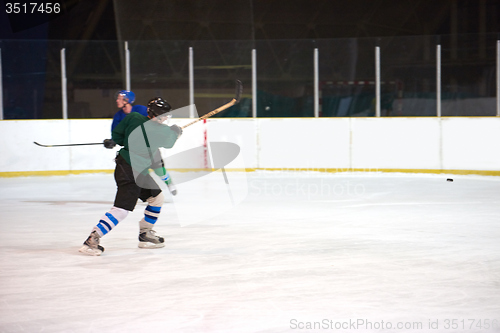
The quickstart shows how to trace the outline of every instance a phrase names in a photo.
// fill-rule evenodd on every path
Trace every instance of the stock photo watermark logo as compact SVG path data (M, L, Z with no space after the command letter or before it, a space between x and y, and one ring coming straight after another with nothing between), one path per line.
M310 201L331 199L332 198L359 197L364 195L366 191L364 184L357 182L345 181L341 181L330 179L315 179L315 180L300 178L278 182L276 180L266 179L252 180L250 183L250 194L257 196L270 197L293 197L302 198Z
M286 168L276 169L260 178L251 180L249 193L255 196L272 197L294 197L311 201L359 197L365 195L366 191L365 185L361 178L357 177L353 178L337 177L341 174L344 175L355 172L359 172L362 170L345 168L307 168ZM362 171L365 176L370 172L376 172L379 170L373 169L366 169Z
M239 145L231 142L206 142L206 145L190 147L164 158L159 148L172 148L175 144L167 145L169 132L164 125L153 120L149 120L132 131L129 137L128 145L131 163L137 185L142 188L157 189L161 183L156 176L149 170L154 166L162 165L163 160L166 169L173 168L183 172L176 172L172 179L178 189L179 195L173 198L174 208L179 222L181 226L209 221L223 214L243 201L248 193L248 185L245 172L227 172L227 169L234 170L245 170L245 165L240 153L241 149ZM184 109L195 106L189 106L174 111L185 111ZM177 140L182 140L185 133ZM196 128L189 129L196 132Z

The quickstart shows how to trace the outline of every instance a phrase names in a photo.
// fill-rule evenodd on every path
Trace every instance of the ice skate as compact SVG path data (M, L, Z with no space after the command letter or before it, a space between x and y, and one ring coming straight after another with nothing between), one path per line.
M171 194L174 196L177 194L177 190L176 187L173 182L170 181L167 185L168 188Z
M100 256L103 251L104 253L104 249L103 247L99 245L100 239L100 238L96 231L93 231L87 239L83 244L83 246L78 251L87 255L96 256Z
M157 236L155 231L151 229L147 230L141 230L139 236L139 243L138 247L141 248L161 248L165 246L163 237Z

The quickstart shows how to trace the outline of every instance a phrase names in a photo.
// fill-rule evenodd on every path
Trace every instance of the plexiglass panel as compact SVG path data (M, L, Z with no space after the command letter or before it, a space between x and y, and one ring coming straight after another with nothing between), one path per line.
M131 90L136 93L136 104L146 104L152 98L158 96L166 98L175 109L190 105L189 51L192 47L194 100L200 116L230 101L234 95L234 83L237 78L243 82L244 88L240 103L214 117L252 117L252 49L256 50L257 117L314 117L315 75L314 51L318 50L319 117L372 117L376 115L376 74L375 48L380 48L380 113L381 117L416 116L437 116L437 45L441 46L441 116L496 116L496 51L498 36L494 34L469 35L331 39L325 40L192 41L128 41ZM3 108L4 119L23 119L62 118L61 49L65 49L68 111L68 118L110 118L116 111L115 92L127 88L125 43L114 41L48 41L8 40L0 42L2 57ZM178 117L188 117L190 114L173 114Z

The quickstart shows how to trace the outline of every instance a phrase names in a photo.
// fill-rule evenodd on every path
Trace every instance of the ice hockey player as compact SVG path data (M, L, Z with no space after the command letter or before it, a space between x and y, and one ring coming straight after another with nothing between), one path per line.
M131 91L126 90L122 90L117 92L115 96L117 107L120 109L115 114L113 118L111 129L112 132L118 125L126 116L132 112L136 112L141 114L144 116L148 116L147 107L143 105L133 105L136 98L135 94ZM154 166L154 170L158 175L166 184L171 194L175 196L177 193L177 189L170 175L166 169L161 159L158 159L161 161L161 165ZM103 142L105 148L111 149L115 147L116 143L111 139L105 139ZM159 151L155 153L160 154Z
M148 116L146 117L137 112L129 113L112 132L112 138L115 142L123 147L117 156L114 176L117 186L117 191L113 207L103 215L79 251L87 255L98 256L105 250L100 244L100 239L125 219L129 212L134 210L138 199L148 203L143 217L139 223L139 248L157 248L164 247L164 238L157 235L153 227L159 216L164 199L161 189L154 182L148 171L154 162L151 152L157 151L160 147L171 148L182 133L182 129L176 125L169 126L162 124L168 117L171 107L168 102L160 97L150 100L147 107ZM143 140L147 146L147 151L137 151L135 147L130 147L129 136L138 134L142 132ZM139 168L132 162L134 158L140 160L142 164ZM139 185L148 183L148 188ZM138 140L131 140L132 144Z

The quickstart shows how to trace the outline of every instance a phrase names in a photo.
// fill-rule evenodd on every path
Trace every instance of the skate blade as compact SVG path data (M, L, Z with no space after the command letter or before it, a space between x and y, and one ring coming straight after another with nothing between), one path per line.
M99 256L104 252L99 249L93 249L86 245L83 245L79 250L79 252L83 253L87 255L94 256Z
M163 248L165 245L165 243L157 243L157 244L149 242L139 242L138 247L141 248Z

